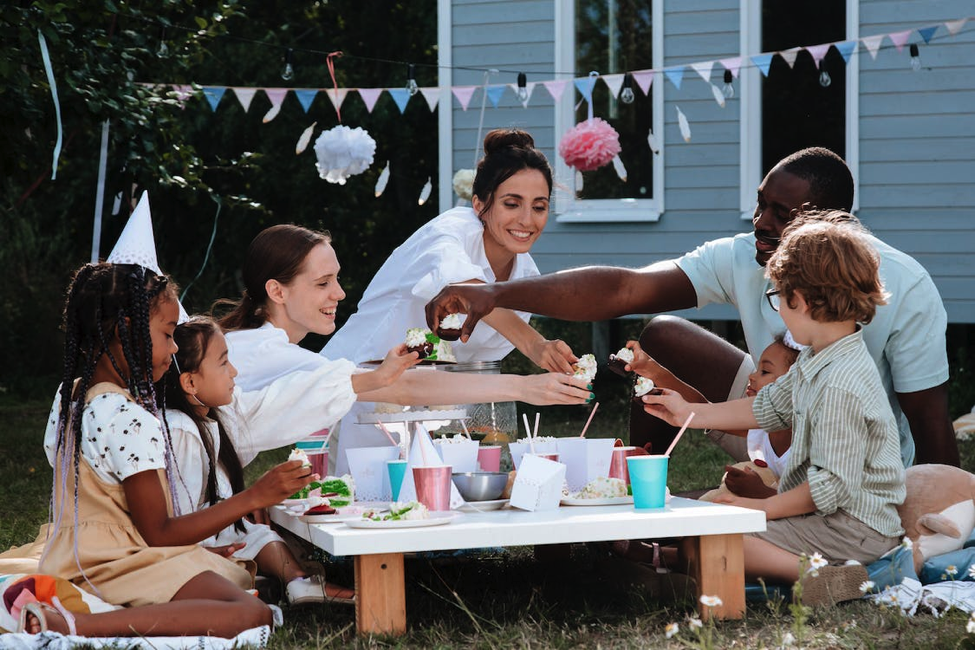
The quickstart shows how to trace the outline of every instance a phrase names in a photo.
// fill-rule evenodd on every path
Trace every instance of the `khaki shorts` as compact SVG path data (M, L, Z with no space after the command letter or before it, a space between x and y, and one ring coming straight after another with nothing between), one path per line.
M750 461L747 446L747 438L733 435L717 430L707 430L706 435L738 462ZM755 365L750 355L746 354L743 359L732 384L726 401L736 400L745 397L749 376L755 369Z
M863 564L869 564L900 543L899 537L887 537L854 517L842 511L837 511L824 517L815 513L768 521L766 532L749 534L797 555L818 552L832 564L855 560Z

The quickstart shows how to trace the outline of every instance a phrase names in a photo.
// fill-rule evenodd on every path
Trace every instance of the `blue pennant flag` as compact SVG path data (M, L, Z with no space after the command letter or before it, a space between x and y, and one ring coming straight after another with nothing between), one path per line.
M678 67L666 68L665 67L664 72L668 79L674 84L677 89L680 89L684 73L685 67L683 66L676 66Z
M226 90L226 87L203 87L203 92L213 111L215 111Z
M840 42L834 43L834 47L839 51L845 62L848 64L855 50L857 42L855 41L844 41Z
M410 98L409 91L404 88L389 88L387 91L393 99L402 114L405 110L407 104Z
M935 25L917 29L918 33L922 38L927 45L939 27Z
M587 102L591 102L591 94L594 83L590 78L586 77L587 78L578 78L574 80L574 84L580 93Z
M307 113L318 92L318 89L295 89L294 92L304 111Z
M761 54L750 57L755 64L762 72L763 76L768 77L769 70L774 54L765 53L767 54Z
M505 86L503 85L495 85L493 86L488 86L486 89L488 99L491 101L493 107L497 108L500 100L504 92Z

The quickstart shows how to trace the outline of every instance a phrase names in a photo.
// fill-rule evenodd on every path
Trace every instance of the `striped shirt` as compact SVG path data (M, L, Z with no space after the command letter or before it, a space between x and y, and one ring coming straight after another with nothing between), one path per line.
M904 534L896 508L905 498L905 475L901 459L898 429L877 369L868 353L859 328L856 332L840 339L817 353L810 348L803 350L787 374L760 390L753 404L753 412L760 426L770 431L792 428L793 435L789 461L781 478L779 493L786 492L808 481L818 515L828 515L840 509L884 535L896 536Z

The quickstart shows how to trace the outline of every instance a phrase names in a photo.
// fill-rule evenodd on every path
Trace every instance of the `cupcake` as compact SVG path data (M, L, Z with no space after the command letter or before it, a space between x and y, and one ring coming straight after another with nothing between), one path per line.
M437 332L438 336L445 341L455 341L459 339L461 335L462 320L460 314L448 314L440 323Z
M634 359L634 354L631 349L624 347L615 354L611 354L609 358L608 368L612 371L621 376L626 377L628 373L625 369L625 365L632 363Z
M302 449L294 448L290 453L288 459L289 463L291 461L298 460L302 462L302 467L311 467L312 465L307 455Z
M436 338L429 330L421 328L408 328L406 335L405 342L408 352L417 352L420 359L428 358L434 349L434 343L430 337Z
M650 379L645 377L638 377L634 386L634 398L637 399L648 394L661 394L662 392L659 388L655 388L654 382Z
M580 357L576 363L572 365L573 373L573 377L585 379L590 384L593 380L597 371L597 365L594 355L590 354L585 354Z

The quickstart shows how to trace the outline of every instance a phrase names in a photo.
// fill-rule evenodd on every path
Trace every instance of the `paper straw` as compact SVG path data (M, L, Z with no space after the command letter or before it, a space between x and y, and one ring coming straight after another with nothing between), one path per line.
M596 402L584 427L579 437L583 439L589 426L597 409L600 403Z
M539 425L540 419L540 413L536 412L534 427L533 432L533 437L537 438L538 434Z
M670 454L673 449L690 424L693 418L696 414L693 412L691 412L676 436L666 451L664 455L669 457Z
M377 421L378 426L385 435L394 446L399 446L398 442L394 440L392 436L388 430L382 422Z
M467 438L470 440L472 439L471 435L467 427L466 428L466 423L462 420L461 419L461 424L464 432Z
M429 466L428 456L425 447L425 440L421 438L419 442L419 446L421 453L422 459L425 467ZM426 432L425 428L418 424L417 427L418 430L422 429L425 433Z
M536 454L531 430L527 416L527 414L523 413L523 419L530 448L532 454Z

